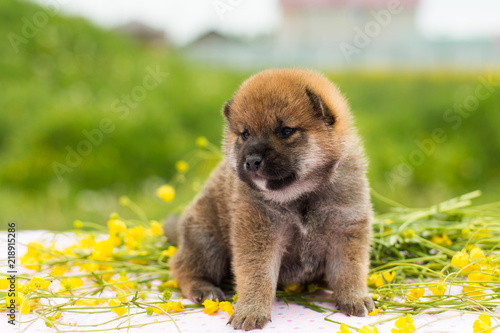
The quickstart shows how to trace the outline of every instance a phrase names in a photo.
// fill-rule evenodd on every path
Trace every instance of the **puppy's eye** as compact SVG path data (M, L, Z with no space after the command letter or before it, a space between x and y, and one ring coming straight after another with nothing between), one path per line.
M242 134L241 132L241 138L244 140L242 141L246 141L249 137L251 135L247 132L243 132Z
M292 135L295 131L295 129L287 127L283 127L277 134L278 138L287 138Z

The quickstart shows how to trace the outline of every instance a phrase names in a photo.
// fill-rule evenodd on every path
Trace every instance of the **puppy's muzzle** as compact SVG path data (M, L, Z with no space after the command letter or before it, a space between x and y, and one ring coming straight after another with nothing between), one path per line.
M263 161L262 157L258 155L252 155L245 158L245 169L250 172L252 172L254 173L258 171L258 169L262 167Z

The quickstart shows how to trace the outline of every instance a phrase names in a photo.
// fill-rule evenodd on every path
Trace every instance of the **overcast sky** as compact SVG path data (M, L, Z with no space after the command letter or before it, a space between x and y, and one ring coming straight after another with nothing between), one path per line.
M274 31L280 25L282 14L278 0L91 0L34 0L41 3L51 3L63 12L81 15L105 27L111 27L133 21L141 21L151 26L165 31L171 40L178 44L187 44L209 30L214 30L226 34L232 34L252 37L251 36ZM430 39L439 38L466 39L496 35L500 37L500 0L420 0L417 9L416 25L422 35Z

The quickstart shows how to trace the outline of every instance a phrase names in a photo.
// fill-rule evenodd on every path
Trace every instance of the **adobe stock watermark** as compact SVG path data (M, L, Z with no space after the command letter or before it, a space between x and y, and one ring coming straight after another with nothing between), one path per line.
M29 40L33 39L38 33L42 29L49 23L50 19L55 16L60 6L65 4L69 2L69 0L53 0L53 3L47 5L42 7L30 17L23 16L21 20L23 24L20 33L10 32L7 34L7 38L9 41L15 53L19 53L19 46L22 44L28 44Z
M115 131L116 126L113 120L108 117L103 117L95 128L88 130L86 129L82 130L83 139L74 147L67 145L65 148L67 152L64 163L57 161L52 162L52 167L57 177L60 181L64 181L64 175L70 173L82 163L84 158L92 153L93 149L101 144L106 136ZM155 68L151 67L146 67L147 74L143 77L142 83L132 88L128 94L122 94L119 98L115 99L111 105L111 111L118 116L119 119L124 119L129 115L131 110L137 108L139 104L147 98L149 92L159 86L164 80L168 73L161 71L157 64Z
M231 12L237 9L245 0L217 0L212 3L214 8L214 9L221 20L225 20L226 16L225 15L229 12Z
M448 140L448 136L445 129L441 127L437 127L432 130L430 137L420 140L415 140L416 147L407 157L399 156L400 163L395 166L390 172L386 173L385 178L391 190L394 191L397 186L408 184L416 168L422 165L428 157L430 157L436 150L438 145L442 144ZM463 123L463 121L471 116L473 112L477 110L481 101L488 99L500 85L500 81L494 81L492 74L487 77L481 76L478 79L479 82L474 89L474 93L465 97L461 103L455 103L453 107L446 110L443 114L442 120L453 130L458 130Z
M354 27L355 34L352 43L340 42L339 47L347 62L350 63L354 54L359 54L364 49L370 45L373 39L380 35L383 29L391 23L393 15L396 15L402 12L403 8L401 5L399 0L392 0L388 2L386 9L376 11L371 11L370 14L374 18L365 24L364 29L359 28L358 26Z

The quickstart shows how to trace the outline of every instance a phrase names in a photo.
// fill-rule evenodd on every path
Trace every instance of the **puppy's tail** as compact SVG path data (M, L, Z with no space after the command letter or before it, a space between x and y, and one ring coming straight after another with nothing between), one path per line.
M171 244L175 246L178 246L178 230L179 216L170 216L172 217L167 217L163 224L163 228L165 236L167 237L167 241Z

